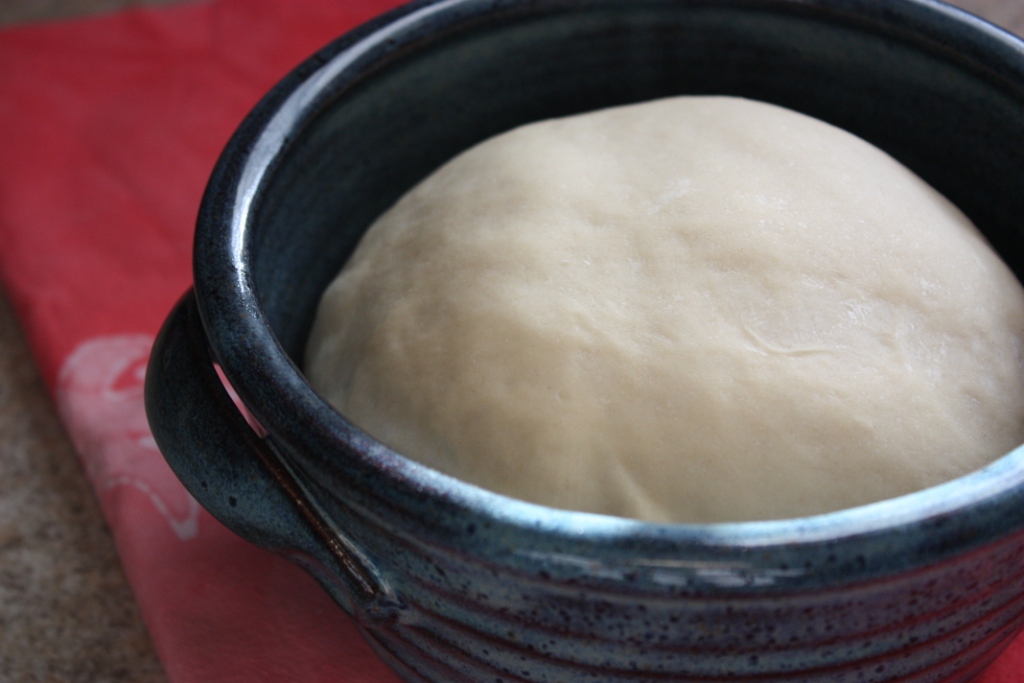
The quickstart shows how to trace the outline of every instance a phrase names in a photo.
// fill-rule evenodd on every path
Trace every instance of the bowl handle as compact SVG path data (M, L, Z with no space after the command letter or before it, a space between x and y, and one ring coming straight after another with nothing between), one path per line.
M174 307L156 340L148 364L145 388L146 413L157 445L175 474L203 507L227 527L250 542L283 555L312 573L350 614L384 620L397 604L388 585L360 551L321 517L269 444L251 428L228 394L214 368L192 289Z

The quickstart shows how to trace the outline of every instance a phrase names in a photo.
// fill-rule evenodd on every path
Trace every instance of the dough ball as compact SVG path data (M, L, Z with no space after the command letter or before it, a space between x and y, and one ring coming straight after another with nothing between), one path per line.
M392 449L480 487L545 505L664 522L709 522L798 517L865 504L935 485L981 467L1024 442L1024 385L1021 361L1024 297L1021 286L965 216L927 184L877 148L833 126L773 105L727 97L680 97L531 124L493 138L457 156L413 189L375 223L323 298L307 349L306 370L311 384L346 417Z

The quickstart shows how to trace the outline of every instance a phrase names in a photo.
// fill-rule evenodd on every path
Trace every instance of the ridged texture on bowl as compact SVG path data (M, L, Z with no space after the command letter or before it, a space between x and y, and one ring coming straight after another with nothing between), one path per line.
M644 681L898 681L913 682L966 681L985 667L1024 625L1024 534L1018 534L925 568L864 581L806 588L809 574L830 568L778 564L772 569L756 569L758 550L751 549L751 563L659 559L647 561L632 555L589 557L508 547L506 562L494 563L416 539L380 524L378 514L357 514L344 520L344 527L360 537L368 558L379 557L387 591L362 602L355 614L375 648L410 680L437 683L539 681L558 683L592 680L620 683ZM515 563L531 569L510 571Z

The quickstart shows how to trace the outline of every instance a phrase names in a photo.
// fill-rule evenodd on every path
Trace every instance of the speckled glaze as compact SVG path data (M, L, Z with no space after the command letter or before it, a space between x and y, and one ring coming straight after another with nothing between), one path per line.
M408 681L443 683L545 681L966 681L981 670L1024 625L1024 451L1017 450L976 474L902 498L809 519L722 525L659 525L548 509L491 494L410 462L354 428L310 390L297 367L319 295L371 221L409 187L453 154L501 130L541 118L680 93L732 94L775 102L837 124L889 151L958 204L976 222L1018 275L1024 263L1024 194L1018 191L1024 160L1024 44L961 11L927 0L444 0L411 4L343 36L301 65L268 94L239 128L213 173L200 213L195 244L195 287L172 313L154 349L147 380L147 405L156 441L179 477L208 510L243 537L284 554L311 571L336 601L356 618L372 646ZM225 392L212 365L218 363L250 413L243 418Z

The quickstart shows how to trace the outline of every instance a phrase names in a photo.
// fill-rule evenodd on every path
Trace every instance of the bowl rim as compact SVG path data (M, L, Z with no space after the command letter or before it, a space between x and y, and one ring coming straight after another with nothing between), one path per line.
M1016 449L978 471L933 487L880 502L803 518L705 524L662 524L550 508L509 498L458 480L403 457L356 428L313 391L275 337L264 314L249 266L247 240L262 188L294 136L333 95L383 64L399 49L416 44L440 20L467 23L497 5L506 8L527 4L529 0L423 0L392 10L338 38L294 69L257 104L233 135L215 166L200 208L194 248L193 267L199 311L214 357L249 412L273 438L311 452L337 452L341 446L361 474L422 497L434 497L451 513L467 514L531 533L552 535L589 545L621 540L625 536L675 546L763 548L828 543L842 539L892 533L968 510L1024 501L1024 446ZM856 0L730 0L718 4L850 15L913 32L940 43L960 45L981 68L1024 84L1024 42L1009 33L963 11L934 0L891 0L883 4ZM571 0L550 0L546 6L579 5Z

